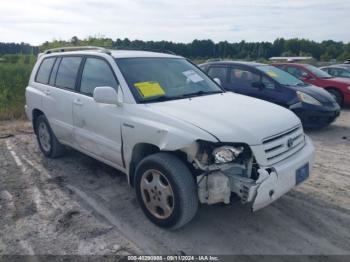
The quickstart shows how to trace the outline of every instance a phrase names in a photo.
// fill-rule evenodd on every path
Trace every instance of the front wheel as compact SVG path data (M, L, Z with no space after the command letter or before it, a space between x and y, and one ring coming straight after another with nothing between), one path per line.
M147 157L139 164L136 170L135 181L135 187L138 200L145 215L155 224L161 227L174 229L181 227L190 221L196 214L198 207L198 198L196 184L194 178L189 170L181 160L169 153L158 153Z

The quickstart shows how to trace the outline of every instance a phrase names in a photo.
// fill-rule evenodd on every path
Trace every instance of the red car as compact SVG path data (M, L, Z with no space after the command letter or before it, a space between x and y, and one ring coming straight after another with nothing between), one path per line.
M331 93L339 105L345 104L350 105L350 79L334 77L314 66L306 64L288 63L277 63L273 65L293 75L303 81L316 86L321 87L325 89L330 93Z

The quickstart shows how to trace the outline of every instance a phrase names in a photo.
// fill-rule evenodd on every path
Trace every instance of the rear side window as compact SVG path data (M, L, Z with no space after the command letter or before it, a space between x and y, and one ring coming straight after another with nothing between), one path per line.
M35 81L39 83L46 84L48 84L51 71L56 58L54 57L50 58L47 58L43 60L41 64L37 73Z
M55 85L58 87L73 90L75 89L75 85L79 68L82 58L83 57L63 57L59 66L57 73Z
M49 85L54 86L55 81L58 68L59 65L61 60L61 57L58 57L56 60L56 61L51 72L49 83Z
M104 60L96 58L87 58L83 70L81 79L80 92L87 95L92 95L95 88L101 86L108 86L117 89L118 83L108 63Z

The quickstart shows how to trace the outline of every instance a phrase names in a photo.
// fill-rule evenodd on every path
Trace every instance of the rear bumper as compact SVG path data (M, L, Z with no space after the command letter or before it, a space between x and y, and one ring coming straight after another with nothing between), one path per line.
M310 139L307 136L305 145L302 149L292 156L276 164L270 168L270 173L265 169L260 169L260 176L255 185L250 188L250 193L255 195L252 201L252 210L256 211L270 204L276 200L296 186L296 171L301 167L308 164L310 173L314 160L314 147Z
M32 115L28 106L29 105L25 105L25 112L27 117L31 122L32 120Z

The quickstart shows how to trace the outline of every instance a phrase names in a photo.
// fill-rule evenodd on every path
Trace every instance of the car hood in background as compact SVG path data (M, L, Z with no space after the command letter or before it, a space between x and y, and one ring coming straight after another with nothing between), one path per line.
M303 92L313 97L322 103L336 103L336 102L332 96L331 97L330 93L323 89L319 87L317 87L313 85L307 85L303 86L289 86L295 90Z
M346 78L343 78L335 77L333 78L326 79L322 79L323 81L327 81L327 83L331 85L331 84L344 85L350 86L350 79Z
M161 112L165 114L191 124L208 132L223 142L239 142L246 143L250 145L257 145L262 143L263 139L290 129L300 124L300 119L290 111L282 107L265 101L233 93L227 92L221 94L202 96L192 98L149 104L150 108L159 113Z

